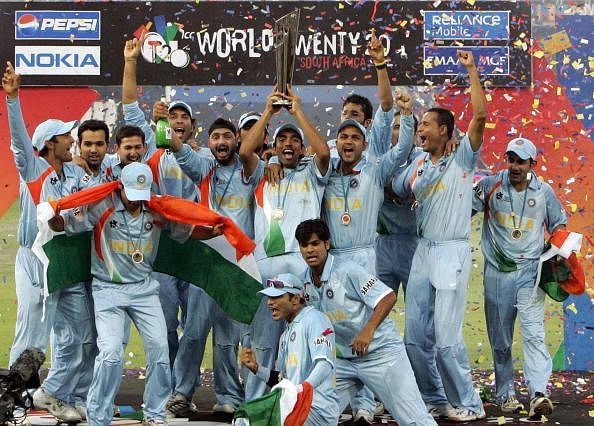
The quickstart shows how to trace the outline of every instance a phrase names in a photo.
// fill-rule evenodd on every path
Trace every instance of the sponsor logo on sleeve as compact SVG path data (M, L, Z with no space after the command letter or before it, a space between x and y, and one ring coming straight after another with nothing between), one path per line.
M377 279L376 277L372 277L362 286L360 290L362 295L365 296L367 293L374 285L377 281Z
M322 336L318 337L313 340L314 346L317 346L324 345L330 348L332 347L331 343L325 336Z

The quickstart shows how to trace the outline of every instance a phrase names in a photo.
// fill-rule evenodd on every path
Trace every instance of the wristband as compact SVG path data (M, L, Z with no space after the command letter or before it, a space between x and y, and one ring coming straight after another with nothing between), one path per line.
M379 70L387 68L387 62L385 61L379 64L375 64L376 71L377 70Z

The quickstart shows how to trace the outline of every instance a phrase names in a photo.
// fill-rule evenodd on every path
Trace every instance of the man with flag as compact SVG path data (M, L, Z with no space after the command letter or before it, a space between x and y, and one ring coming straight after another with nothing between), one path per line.
M273 320L279 322L286 320L286 327L281 337L275 370L260 363L255 351L248 347L240 353L240 361L260 380L272 387L278 383L281 377L290 381L303 391L303 386L311 386L313 390L313 397L310 412L302 424L309 426L333 426L337 424L340 413L338 401L335 393L334 354L334 331L327 317L312 306L305 306L303 281L292 273L283 273L266 281L266 288L258 292L267 298L267 306ZM248 414L253 406L259 405L261 400L242 406Z
M328 226L320 219L303 221L297 228L295 235L299 243L301 254L308 266L304 273L304 293L306 301L327 315L336 333L336 390L342 412L356 392L366 386L377 396L400 425L436 425L434 419L427 411L416 383L414 374L402 340L394 324L388 316L396 300L395 293L368 271L351 261L345 261L330 254L330 232Z
M301 107L301 99L288 88L288 94L283 97L291 103L288 110L298 122L298 126L291 123L286 123L276 129L273 139L273 146L284 172L283 178L275 185L262 178L255 191L256 208L255 215L255 240L257 245L255 255L264 285L268 279L283 272L288 272L298 275L307 267L299 253L298 244L294 236L297 225L304 220L320 217L321 202L329 168L330 151L324 140L306 116ZM282 321L274 322L262 302L250 328L250 340L249 344L256 353L260 364L268 368L272 367L282 327ZM262 136L270 119L281 108L274 103L283 98L282 93L275 91L268 96L263 114L244 138L239 152L248 175L253 173L261 162L256 153ZM266 381L262 381L250 374L246 380L246 401L262 396L266 390ZM315 153L314 157L303 157L306 140Z
M199 187L201 204L215 212L231 219L251 239L254 235L254 209L253 194L264 172L264 163L259 159L255 168L248 173L242 160L237 153L237 130L231 122L222 118L217 118L208 129L208 140L211 156L206 157L201 152L206 150L195 151L188 145L182 143L181 134L173 131L171 148L180 167ZM213 364L217 402L213 407L214 412L233 413L235 409L244 399L244 392L239 377L237 362L238 348L241 337L246 333L246 326L230 319L209 297L205 297L191 287L188 296L188 311L195 309L201 314L195 319L187 318L180 344L181 353L183 339L191 339L195 346L204 347L210 327L213 327ZM189 353L193 361L175 362L173 372L175 384L174 394L168 405L168 410L171 416L175 416L178 410L182 410L191 399L196 385L195 377L201 364L204 349Z
M221 234L223 223L208 228L170 221L152 208L150 190L153 180L150 168L146 165L134 162L122 168L121 189L118 182L110 186L111 192L100 194L105 185L74 194L78 197L83 197L87 194L99 194L92 203L79 214L56 215L48 222L51 229L56 232L66 231L69 235L93 230L91 273L93 277L92 291L94 303L99 353L96 358L93 379L89 392L87 410L89 425L107 425L111 423L113 411L112 406L120 384L123 359L123 343L126 313L131 317L142 336L147 357L147 378L144 399L144 410L145 424L159 424L165 420L165 406L171 392L171 376L169 364L165 322L158 295L159 284L151 276L153 262L157 253L161 231L167 228L172 239L183 242L189 237L196 239L210 238Z
M81 421L81 416L72 405L74 389L78 382L80 369L84 367L83 350L83 335L92 335L92 325L84 282L50 295L43 295L43 267L33 252L32 247L38 232L36 221L37 205L43 201L57 199L77 191L84 174L83 169L73 164L70 149L74 141L70 133L79 124L74 121L66 123L57 119L49 119L37 126L31 140L27 132L20 106L19 93L21 76L16 73L11 63L7 62L1 83L5 91L11 139L11 147L20 178L20 216L18 230L19 247L15 262L15 279L18 305L14 339L10 353L11 365L25 349L34 347L46 351L50 332L53 328L52 350L52 367L43 385L34 394L34 404L40 408L47 408L58 418L64 421Z
M481 245L485 259L484 274L484 293L487 330L493 354L497 399L503 413L513 413L524 409L524 405L518 401L515 391L512 352L513 334L515 319L519 318L524 358L523 370L528 386L530 398L529 418L540 421L542 415L549 415L553 410L552 402L548 397L547 385L552 369L552 361L545 342L544 311L545 292L539 288L533 298L533 288L537 279L540 258L544 247L544 228L551 234L566 227L567 216L550 185L538 179L534 172L538 150L529 139L521 137L509 141L505 155L508 168L479 181L474 189L473 210L485 212Z

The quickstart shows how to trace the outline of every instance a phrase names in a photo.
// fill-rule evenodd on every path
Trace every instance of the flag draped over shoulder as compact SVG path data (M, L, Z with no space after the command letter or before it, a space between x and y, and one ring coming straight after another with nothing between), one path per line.
M239 406L235 412L233 424L237 426L299 426L304 424L309 414L311 408L313 397L313 388L311 384L307 382L303 382L300 393L298 387L287 379L284 379L273 387L270 393L262 397L244 403Z
M156 258L153 267L154 271L163 272L202 287L232 319L246 323L250 322L259 304L257 293L261 288L261 280L253 254L255 243L241 231L231 219L220 215L197 203L171 196L153 196L146 204L149 209L169 220L196 226L214 226L223 223L223 235L205 241L189 240L182 244L172 240L166 232L162 233ZM100 201L119 187L119 182L111 182L80 191L57 200L42 203L37 206L37 223L39 231L32 249L44 266L44 286L46 294L77 283L90 280L91 234L87 233L69 237L62 233L56 233L49 228L48 221L62 210L80 207Z
M579 295L585 292L585 275L577 254L581 250L582 234L572 232L562 229L554 232L551 237L550 243L540 257L538 273L533 292L533 298L538 287L542 289L552 298L557 301L564 301L570 294Z

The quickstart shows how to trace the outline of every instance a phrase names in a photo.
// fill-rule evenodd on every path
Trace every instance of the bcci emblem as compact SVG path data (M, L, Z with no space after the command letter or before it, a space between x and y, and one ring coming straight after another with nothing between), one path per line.
M536 200L532 198L530 199L528 199L527 203L529 207L534 207L536 204Z
M290 340L292 343L295 339L296 337L296 333L297 332L293 331L290 336Z
M330 299L332 299L334 295L334 293L332 289L327 289L326 292L326 296Z
M357 179L354 178L350 180L349 184L350 188L356 189L359 185L359 183Z
M137 178L137 183L141 185L145 183L146 181L146 176L144 175L139 175Z
M151 231L153 227L153 223L149 222L145 223L144 227L146 231Z

